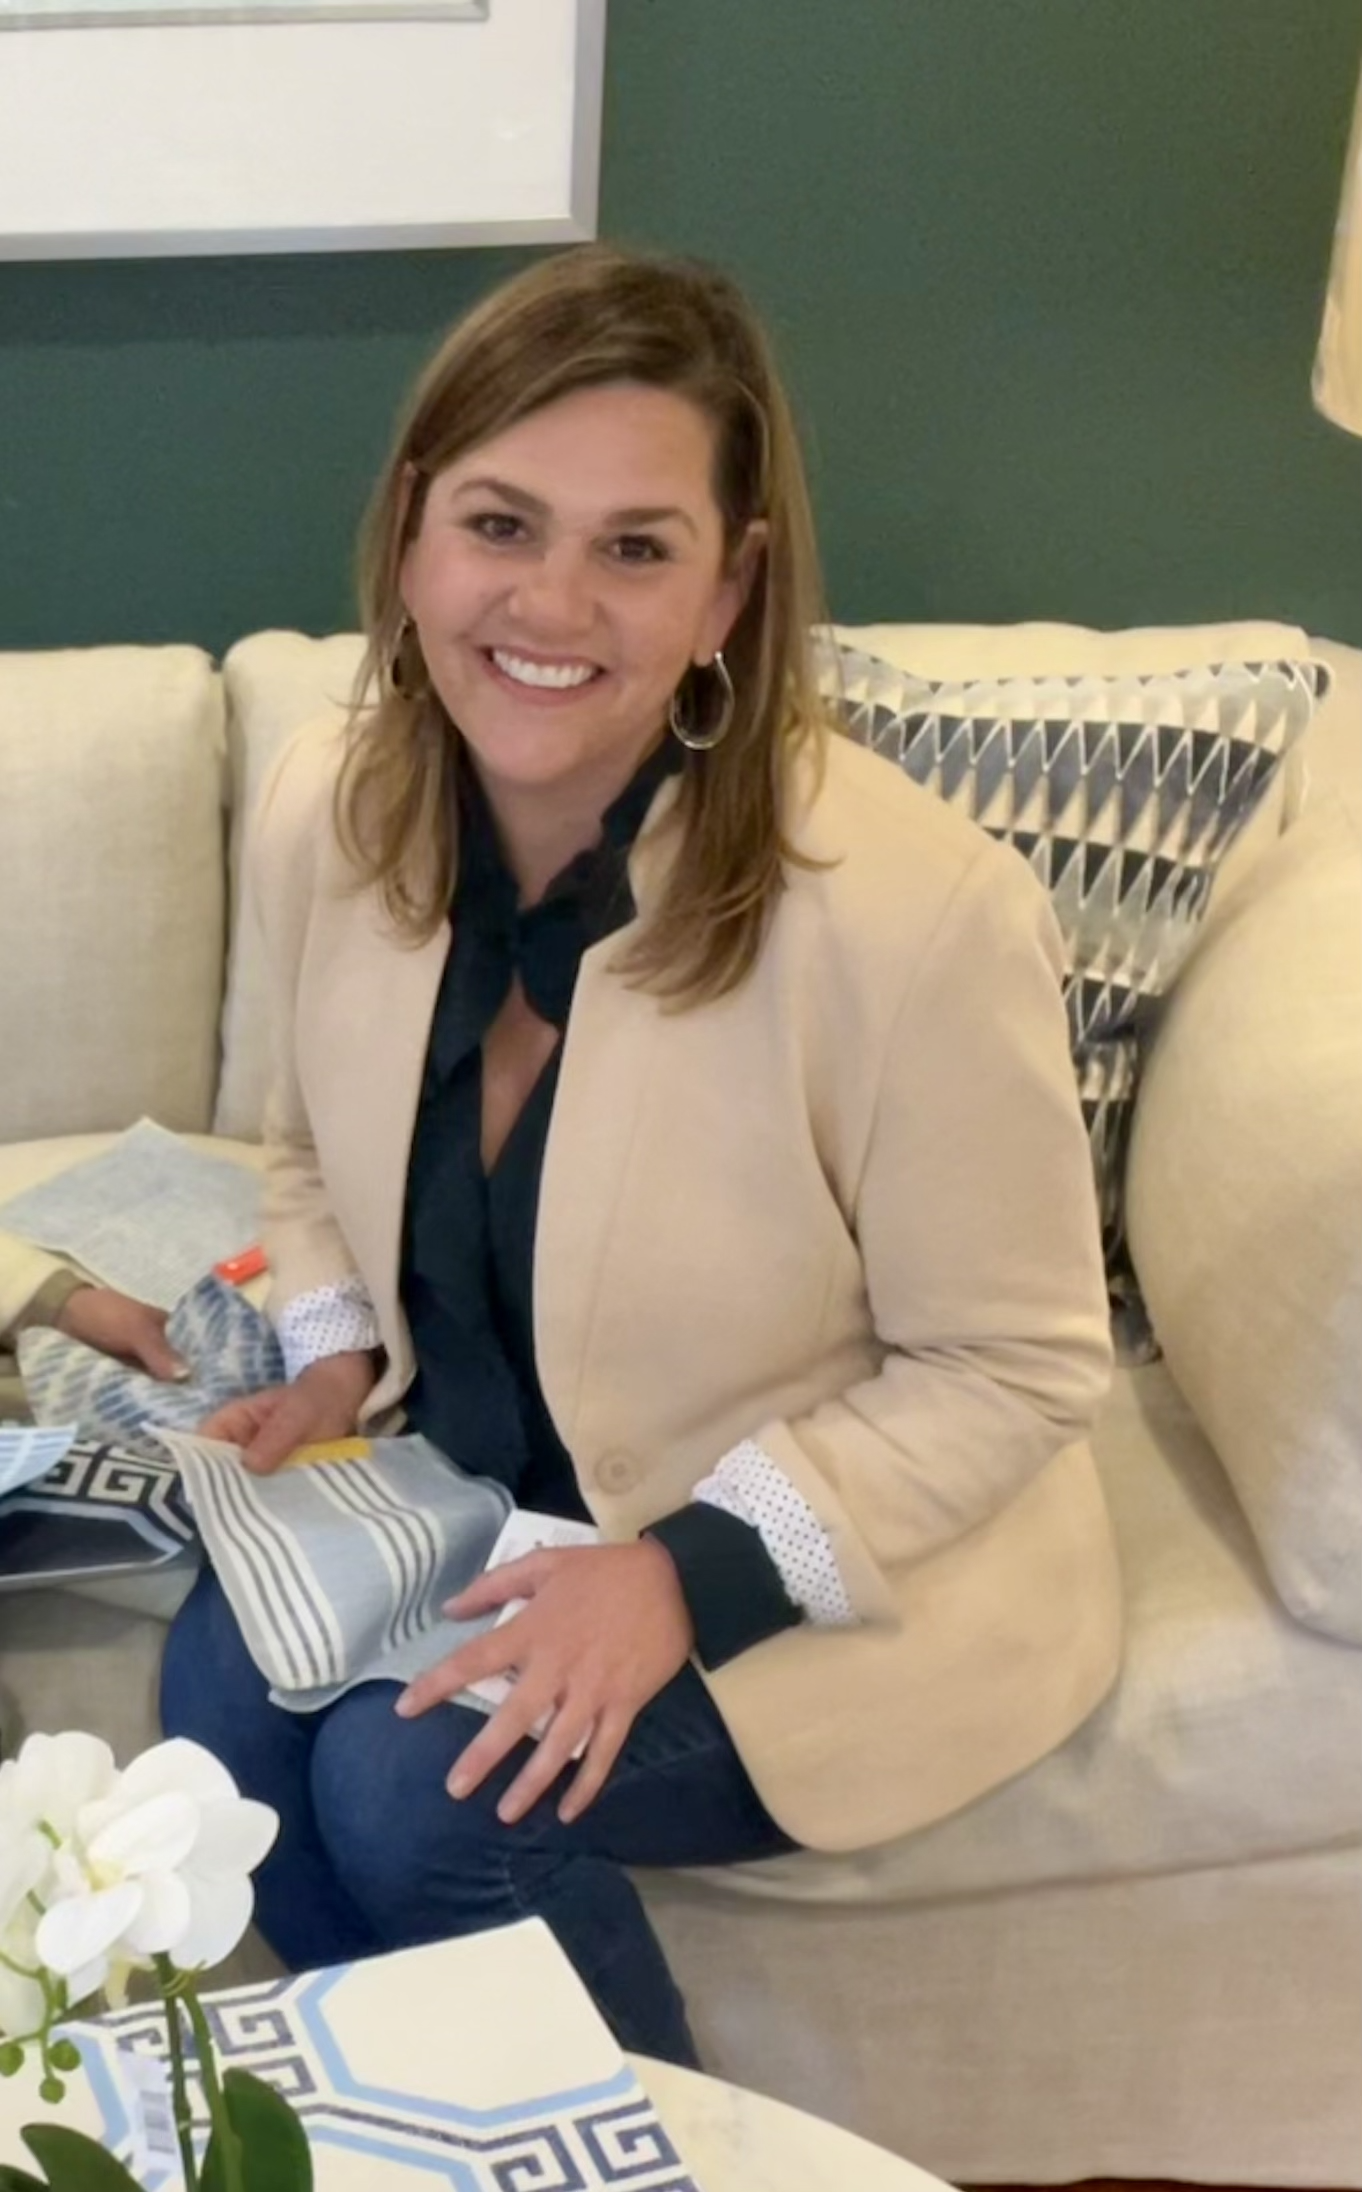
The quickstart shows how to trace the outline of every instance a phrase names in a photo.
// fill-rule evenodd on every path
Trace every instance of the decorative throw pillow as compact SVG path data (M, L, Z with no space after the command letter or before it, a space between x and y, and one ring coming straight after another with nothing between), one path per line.
M1130 1295L1120 1187L1143 1039L1154 1007L1190 951L1220 865L1261 802L1328 685L1324 666L1308 659L1218 662L1151 674L1005 675L949 680L921 676L825 635L819 639L821 683L852 734L1025 856L1049 892L1066 945L1065 994L1073 1059L1093 1152L1109 1273L1116 1298Z
M98 1441L76 1440L47 1473L0 1500L0 1592L31 1587L39 1580L69 1586L87 1578L153 1570L183 1557L197 1545L196 1530L176 1467L162 1455L156 1460Z

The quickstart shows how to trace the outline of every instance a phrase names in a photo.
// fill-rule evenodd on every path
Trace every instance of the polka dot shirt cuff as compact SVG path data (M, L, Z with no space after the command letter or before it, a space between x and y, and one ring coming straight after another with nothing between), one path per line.
M378 1347L381 1336L372 1302L362 1281L356 1277L298 1294L283 1307L276 1321L287 1377L291 1381L313 1363L335 1354Z
M813 1626L854 1626L858 1619L838 1569L830 1537L813 1510L778 1464L754 1441L745 1439L723 1456L713 1471L694 1488L693 1499L722 1509L755 1528L788 1594Z

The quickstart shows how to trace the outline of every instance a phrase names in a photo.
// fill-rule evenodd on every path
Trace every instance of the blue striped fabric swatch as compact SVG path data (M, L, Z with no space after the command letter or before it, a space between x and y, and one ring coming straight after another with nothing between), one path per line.
M379 1678L404 1682L489 1625L490 1616L465 1625L444 1619L441 1605L480 1574L513 1503L505 1487L490 1479L469 1477L418 1435L349 1442L346 1458L289 1463L268 1477L251 1475L233 1445L167 1432L161 1443L178 1461L198 1529L253 1659L270 1683L273 1702L298 1711L318 1710L359 1682Z

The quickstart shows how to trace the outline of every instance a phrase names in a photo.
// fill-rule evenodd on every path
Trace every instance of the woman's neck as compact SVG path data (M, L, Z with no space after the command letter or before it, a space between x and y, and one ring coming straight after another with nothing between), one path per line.
M496 778L482 771L470 755L495 825L503 859L517 885L522 906L534 905L565 866L600 841L603 816L627 787L655 740L648 740L633 755L618 759L613 767L547 786L528 786Z

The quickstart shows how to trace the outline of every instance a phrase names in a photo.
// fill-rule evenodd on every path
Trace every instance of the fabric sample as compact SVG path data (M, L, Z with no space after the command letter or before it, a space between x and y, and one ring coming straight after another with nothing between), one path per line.
M167 1326L167 1340L191 1370L184 1383L168 1383L118 1361L56 1330L32 1329L19 1334L18 1359L34 1419L42 1425L75 1422L83 1436L115 1443L147 1459L163 1461L164 1453L153 1433L158 1425L190 1430L228 1402L283 1380L283 1354L269 1322L232 1287L210 1274L195 1285L172 1310Z
M274 1702L298 1712L319 1709L361 1680L407 1680L489 1625L491 1616L464 1624L443 1619L441 1606L480 1574L513 1503L505 1488L489 1479L466 1477L423 1437L342 1441L342 1458L290 1463L269 1476L251 1476L233 1445L169 1432L163 1446L178 1459L199 1531L253 1660L269 1681Z
M0 1589L29 1587L40 1578L52 1583L160 1567L193 1548L197 1535L175 1466L162 1454L154 1461L104 1443L82 1440L69 1444L59 1460L41 1478L0 1500Z

